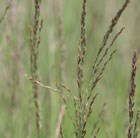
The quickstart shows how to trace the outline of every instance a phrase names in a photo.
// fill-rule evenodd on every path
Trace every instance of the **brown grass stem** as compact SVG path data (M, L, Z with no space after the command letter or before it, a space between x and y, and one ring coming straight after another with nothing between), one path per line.
M55 138L59 138L60 134L61 136L60 132L63 121L66 108L66 106L64 105L62 105L59 113L58 118L57 126L55 132Z
M24 76L29 80L33 81L35 83L39 86L43 88L49 89L50 90L54 92L60 92L60 91L49 86L44 84L37 80L34 80L32 76L26 75Z

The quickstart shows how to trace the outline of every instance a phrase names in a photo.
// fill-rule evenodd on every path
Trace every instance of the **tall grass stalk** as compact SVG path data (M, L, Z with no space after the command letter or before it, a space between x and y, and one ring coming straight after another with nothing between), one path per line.
M65 112L65 105L62 105L58 116L58 120L56 129L55 134L55 138L59 138L60 136L63 137L63 133L62 128L63 121Z
M65 49L66 51L64 36L64 31L63 16L63 0L57 0L57 17L58 23L57 28L58 42L59 48L58 46L60 57L60 58L58 62L59 68L58 81L62 83L62 84L66 81L65 72L65 67L66 57L66 53ZM63 137L62 123L64 116L64 112L65 114L64 110L65 105L62 103L63 104L59 106L61 106L60 108L60 112L58 118L56 129L55 137L57 138L60 137L58 136ZM59 88L61 92L62 94L64 90L63 91L63 87L59 87Z
M75 104L76 108L75 106L76 113L76 129L75 127L76 137L79 138L84 138L86 132L85 131L83 128L84 128L84 124L83 107L83 83L84 71L83 67L86 51L87 44L86 27L86 8L87 0L83 0L82 8L81 19L81 35L80 44L78 48L78 57L77 66L78 64L77 73L77 78L78 92L79 98L78 96L79 101L78 105ZM77 106L78 107L78 112L77 110Z
M42 27L43 22L44 21L40 20L40 10L41 0L34 0L34 6L35 10L34 17L34 22L32 28L31 26L30 35L30 40L31 44L30 49L31 54L30 58L31 66L31 74L34 80L37 80L38 78L37 72L38 68L38 64L37 63L39 50L40 38L40 34ZM39 94L38 85L33 81L32 80L33 92L34 100L36 112L36 123L37 133L37 137L40 138L40 130L42 126L41 125L41 117L40 113L39 98Z
M129 97L129 126L128 131L127 135L128 133L128 138L137 138L138 136L138 128L139 114L139 110L137 110L136 117L134 117L135 113L134 109L135 105L135 100L134 102L135 94L136 85L135 82L136 77L137 63L137 55L135 51L132 59L132 69L130 81Z

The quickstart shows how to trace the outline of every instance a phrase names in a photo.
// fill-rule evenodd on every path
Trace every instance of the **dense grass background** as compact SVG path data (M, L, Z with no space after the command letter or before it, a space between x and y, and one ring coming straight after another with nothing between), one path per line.
M34 105L31 86L31 82L23 75L30 74L30 43L29 39L30 39L29 29L33 20L34 5L33 1L23 0L24 1L14 0L11 5L3 21L0 25L0 95L0 138L36 138L35 116ZM139 16L140 12L139 6L140 2L139 0L133 0L128 6L114 32L117 32L121 27L125 27L125 29L114 45L118 50L118 52L110 63L105 72L102 80L96 88L99 95L94 106L94 112L88 127L89 132L92 130L93 124L98 118L98 114L102 109L102 104L107 103L103 114L100 119L100 132L98 136L100 138L122 138L127 137L126 128L127 130L128 112L128 92L130 80L131 62L132 53L137 50L139 56L140 42L140 28L139 30L140 18ZM41 17L44 21L43 28L41 34L41 43L39 49L38 69L39 79L43 82L53 87L58 80L59 70L58 60L60 55L59 51L58 36L59 35L58 28L57 1L55 0L42 0L41 11ZM85 80L89 78L89 74L91 67L91 63L93 62L105 32L109 25L112 18L115 14L122 4L122 0L108 0L104 1L100 0L89 0L87 6L87 37L88 41L87 46L87 51L85 64L86 76ZM76 81L77 59L77 52L80 35L80 17L82 4L81 0L63 0L63 13L64 33L64 37L66 49L66 80L65 84L69 87L74 94L77 86ZM54 93L40 87L40 96L41 114L43 127L41 131L41 138L54 138L54 134L60 108L60 100L58 94ZM72 138L74 135L71 122L66 115L64 119L64 133L66 138ZM140 105L140 92L139 78L140 72L138 69L137 80L137 88L136 101L138 108ZM5 0L0 2L0 17L3 13L9 1ZM138 59L138 67L139 69L140 64Z

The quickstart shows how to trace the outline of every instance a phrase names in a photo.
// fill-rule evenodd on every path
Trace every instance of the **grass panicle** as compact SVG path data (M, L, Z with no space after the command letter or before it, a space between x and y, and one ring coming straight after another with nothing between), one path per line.
M110 25L108 29L103 38L101 46L98 51L94 63L92 67L92 71L89 83L89 87L94 87L91 85L95 83L92 83L93 77L95 77L95 73L97 72L98 68L101 63L102 62L103 62L105 58L108 54L108 50L110 50L110 48L111 48L118 37L122 32L124 28L121 29L115 36L108 48L105 49L104 54L101 56L101 53L102 53L107 44L111 34L112 34L112 33L120 18L122 14L127 7L127 6L130 1L131 0L125 0L124 4L122 6L118 12L116 14L112 20ZM100 56L102 57L99 59Z
M43 21L41 20L40 19L40 9L41 1L39 0L34 0L35 13L34 14L34 21L30 31L30 41L31 45L30 50L31 54L30 52L31 57L30 55L31 69L31 74L33 78L33 80L37 80L38 78L37 72L38 68L37 62L38 58L39 47L40 41L40 33L43 25ZM34 81L32 81L33 89L33 93L35 106L36 112L36 120L37 134L38 138L40 138L40 130L42 126L41 123L40 107L39 104L39 97L38 86L36 82Z
M83 96L82 92L83 90L82 91L83 79L83 67L84 61L86 50L86 44L87 46L86 42L87 44L86 40L87 42L86 38L87 40L86 35L86 22L85 24L86 20L86 6L87 0L83 0L83 3L81 17L81 37L80 44L78 48L78 58L77 65L78 63L77 78L78 90L79 94L80 104L82 104L82 94Z
M95 74L100 66L101 62L103 62L105 58L108 54L108 52L113 45L116 40L121 33L122 33L123 29L123 28L119 31L121 32L118 32L114 38L109 46L109 48L108 46L105 50L105 52L104 49L106 46L110 37L110 36L112 33L120 18L122 14L127 7L127 6L130 1L131 0L125 0L124 4L122 6L118 12L116 14L112 20L110 25L108 29L103 38L101 46L98 51L94 63L92 67L92 72L90 76L89 87L92 87L91 90L92 92L93 88L92 90L94 84L95 83L92 83L94 77L95 79ZM104 50L104 54L101 56L102 51L103 52ZM101 57L100 59L100 55Z
M136 88L135 80L136 78L137 64L136 66L137 62L137 54L135 51L132 59L132 69L130 81L129 97L129 124L128 133L127 131L128 138L137 138L138 136L138 125L139 115L139 111L137 111L136 118L135 122L134 119L135 110L134 112L135 102L134 100ZM134 129L134 133L133 131Z
M100 48L97 54L94 64L92 68L94 69L100 55L106 45L108 41L110 36L112 33L120 18L122 14L127 7L127 6L130 1L131 0L125 0L124 4L122 6L118 12L116 14L112 20L110 25L107 31L104 36L101 47Z
M133 56L132 63L132 67L131 78L130 83L129 98L129 122L132 122L134 114L133 108L134 106L134 102L135 90L136 86L135 82L136 72L137 67L136 66L137 58L136 51Z
M82 8L81 19L81 33L80 44L78 48L78 58L77 65L78 63L77 74L77 78L78 92L79 98L78 102L79 100L79 105L77 105L77 108L76 105L77 104L74 104L75 106L76 123L77 123L76 126L78 126L74 129L76 129L76 137L79 138L84 138L86 132L85 131L83 128L84 119L82 111L83 93L83 83L84 71L83 67L85 56L87 44L86 29L86 8L87 0L83 0ZM77 113L78 111L78 115Z
M138 126L139 128L138 123L140 114L138 109L137 111L136 118L134 126L133 138L138 138L139 130L139 129Z

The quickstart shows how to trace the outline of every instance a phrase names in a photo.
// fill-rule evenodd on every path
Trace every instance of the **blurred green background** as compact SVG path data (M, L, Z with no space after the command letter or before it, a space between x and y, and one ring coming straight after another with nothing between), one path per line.
M0 104L0 138L35 138L36 134L34 101L33 99L31 82L25 77L25 74L30 75L30 36L29 29L33 22L34 8L34 1L22 0L23 1L16 0L12 0L11 5L3 21L0 25ZM107 103L99 122L100 131L98 135L99 138L122 138L127 137L128 113L128 93L130 81L131 65L131 59L134 51L137 50L139 57L140 45L140 10L139 6L140 2L139 0L132 0L128 7L123 14L118 24L115 28L114 33L118 32L120 28L125 27L125 29L113 46L117 47L118 51L106 70L101 81L96 88L99 95L95 103L92 116L88 126L89 135L86 136L89 138L94 123L98 118L98 114L102 109L102 104ZM59 66L58 62L60 55L59 51L58 12L58 0L42 0L41 9L41 17L43 20L43 28L41 34L41 43L39 49L38 70L39 80L48 85L55 87L56 82L58 81L59 71ZM124 0L88 0L87 5L87 15L86 19L87 27L87 51L85 65L84 67L86 76L84 80L88 80L90 74L91 66L93 63L98 49L102 41L104 35L111 21L115 14L124 2ZM66 63L65 67L66 75L65 83L71 90L74 95L77 90L76 78L77 70L77 50L79 45L80 35L80 21L82 2L81 0L63 0L63 10L62 17L64 26L64 37L66 52ZM60 108L60 102L59 95L42 88L40 88L40 95L41 115L43 127L41 131L41 138L54 138L54 136ZM64 134L66 138L74 138L73 128L70 120L67 115L65 115L64 122ZM140 81L139 77L140 73L139 68L140 64L138 59L137 85L136 98L136 106L139 107L140 103L139 96L140 98L140 85L138 85ZM0 17L1 17L9 1L7 0L0 0ZM71 108L71 100L70 105L71 112L74 112Z

